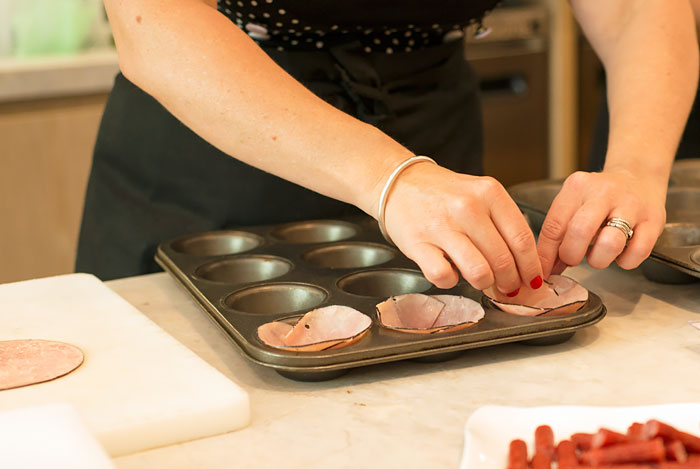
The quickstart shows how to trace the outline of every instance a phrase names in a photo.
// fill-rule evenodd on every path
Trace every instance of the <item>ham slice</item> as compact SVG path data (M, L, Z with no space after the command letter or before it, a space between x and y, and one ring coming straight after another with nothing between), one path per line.
M482 305L471 299L462 296L454 295L435 295L432 297L446 304L432 327L443 327L459 325L465 323L475 323L484 317L484 311Z
M66 343L44 340L14 340L10 341L0 341L0 390L11 389L49 381L68 374L80 366L84 359L83 353L79 348Z
M404 332L425 334L458 330L473 325L484 317L484 311L480 304L468 298L452 295L427 295L411 293L392 297L376 306L380 323L383 327Z
M544 282L543 287L536 290L523 286L515 297L510 298L500 293L494 286L483 292L499 309L512 314L527 316L558 316L573 313L579 310L588 302L589 291L569 277L558 275L551 275L548 281Z
M261 341L266 344L273 347L285 347L286 345L284 339L291 331L293 329L293 325L280 321L272 321L274 322L267 323L259 327L257 333Z
M444 308L444 303L428 295L411 293L398 296L392 297L376 306L379 316L381 324L386 327L397 329L427 329L431 328Z
M268 346L299 351L319 351L344 347L356 342L369 330L372 321L368 316L350 307L337 305L333 305L310 311L303 316L293 325L283 321L275 321L264 324L257 329L259 339Z

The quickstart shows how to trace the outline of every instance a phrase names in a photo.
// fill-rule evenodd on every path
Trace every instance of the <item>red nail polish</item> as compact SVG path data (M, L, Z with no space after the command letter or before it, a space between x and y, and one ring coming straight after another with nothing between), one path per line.
M507 294L508 297L512 297L516 296L519 292L519 288L517 289L512 292Z
M531 288L533 289L537 289L541 287L543 282L542 277L539 275L533 279L530 283Z

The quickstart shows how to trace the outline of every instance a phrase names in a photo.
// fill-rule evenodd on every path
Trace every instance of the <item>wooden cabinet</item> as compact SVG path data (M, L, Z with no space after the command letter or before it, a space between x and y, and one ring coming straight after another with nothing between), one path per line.
M90 169L92 152L107 94L86 96L4 103L0 103L0 283L61 274L72 272L86 184Z

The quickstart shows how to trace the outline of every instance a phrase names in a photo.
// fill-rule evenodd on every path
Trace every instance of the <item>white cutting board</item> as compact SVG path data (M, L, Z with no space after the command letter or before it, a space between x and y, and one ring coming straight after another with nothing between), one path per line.
M0 467L16 469L115 469L115 467L94 436L89 432L72 406L65 404L46 405L0 412Z
M250 412L247 393L164 331L95 277L87 274L73 274L10 284L0 285L0 340L41 339L60 341L78 346L85 353L85 361L77 370L53 381L0 392L0 411L57 402L66 402L72 404L88 427L112 457L240 429L248 424Z

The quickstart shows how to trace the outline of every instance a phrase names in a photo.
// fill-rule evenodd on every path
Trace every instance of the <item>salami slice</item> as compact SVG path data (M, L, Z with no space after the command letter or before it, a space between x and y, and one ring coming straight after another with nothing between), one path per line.
M79 367L84 359L83 352L78 348L69 344L45 340L12 340L10 341L0 341L0 391L49 381L67 374Z

